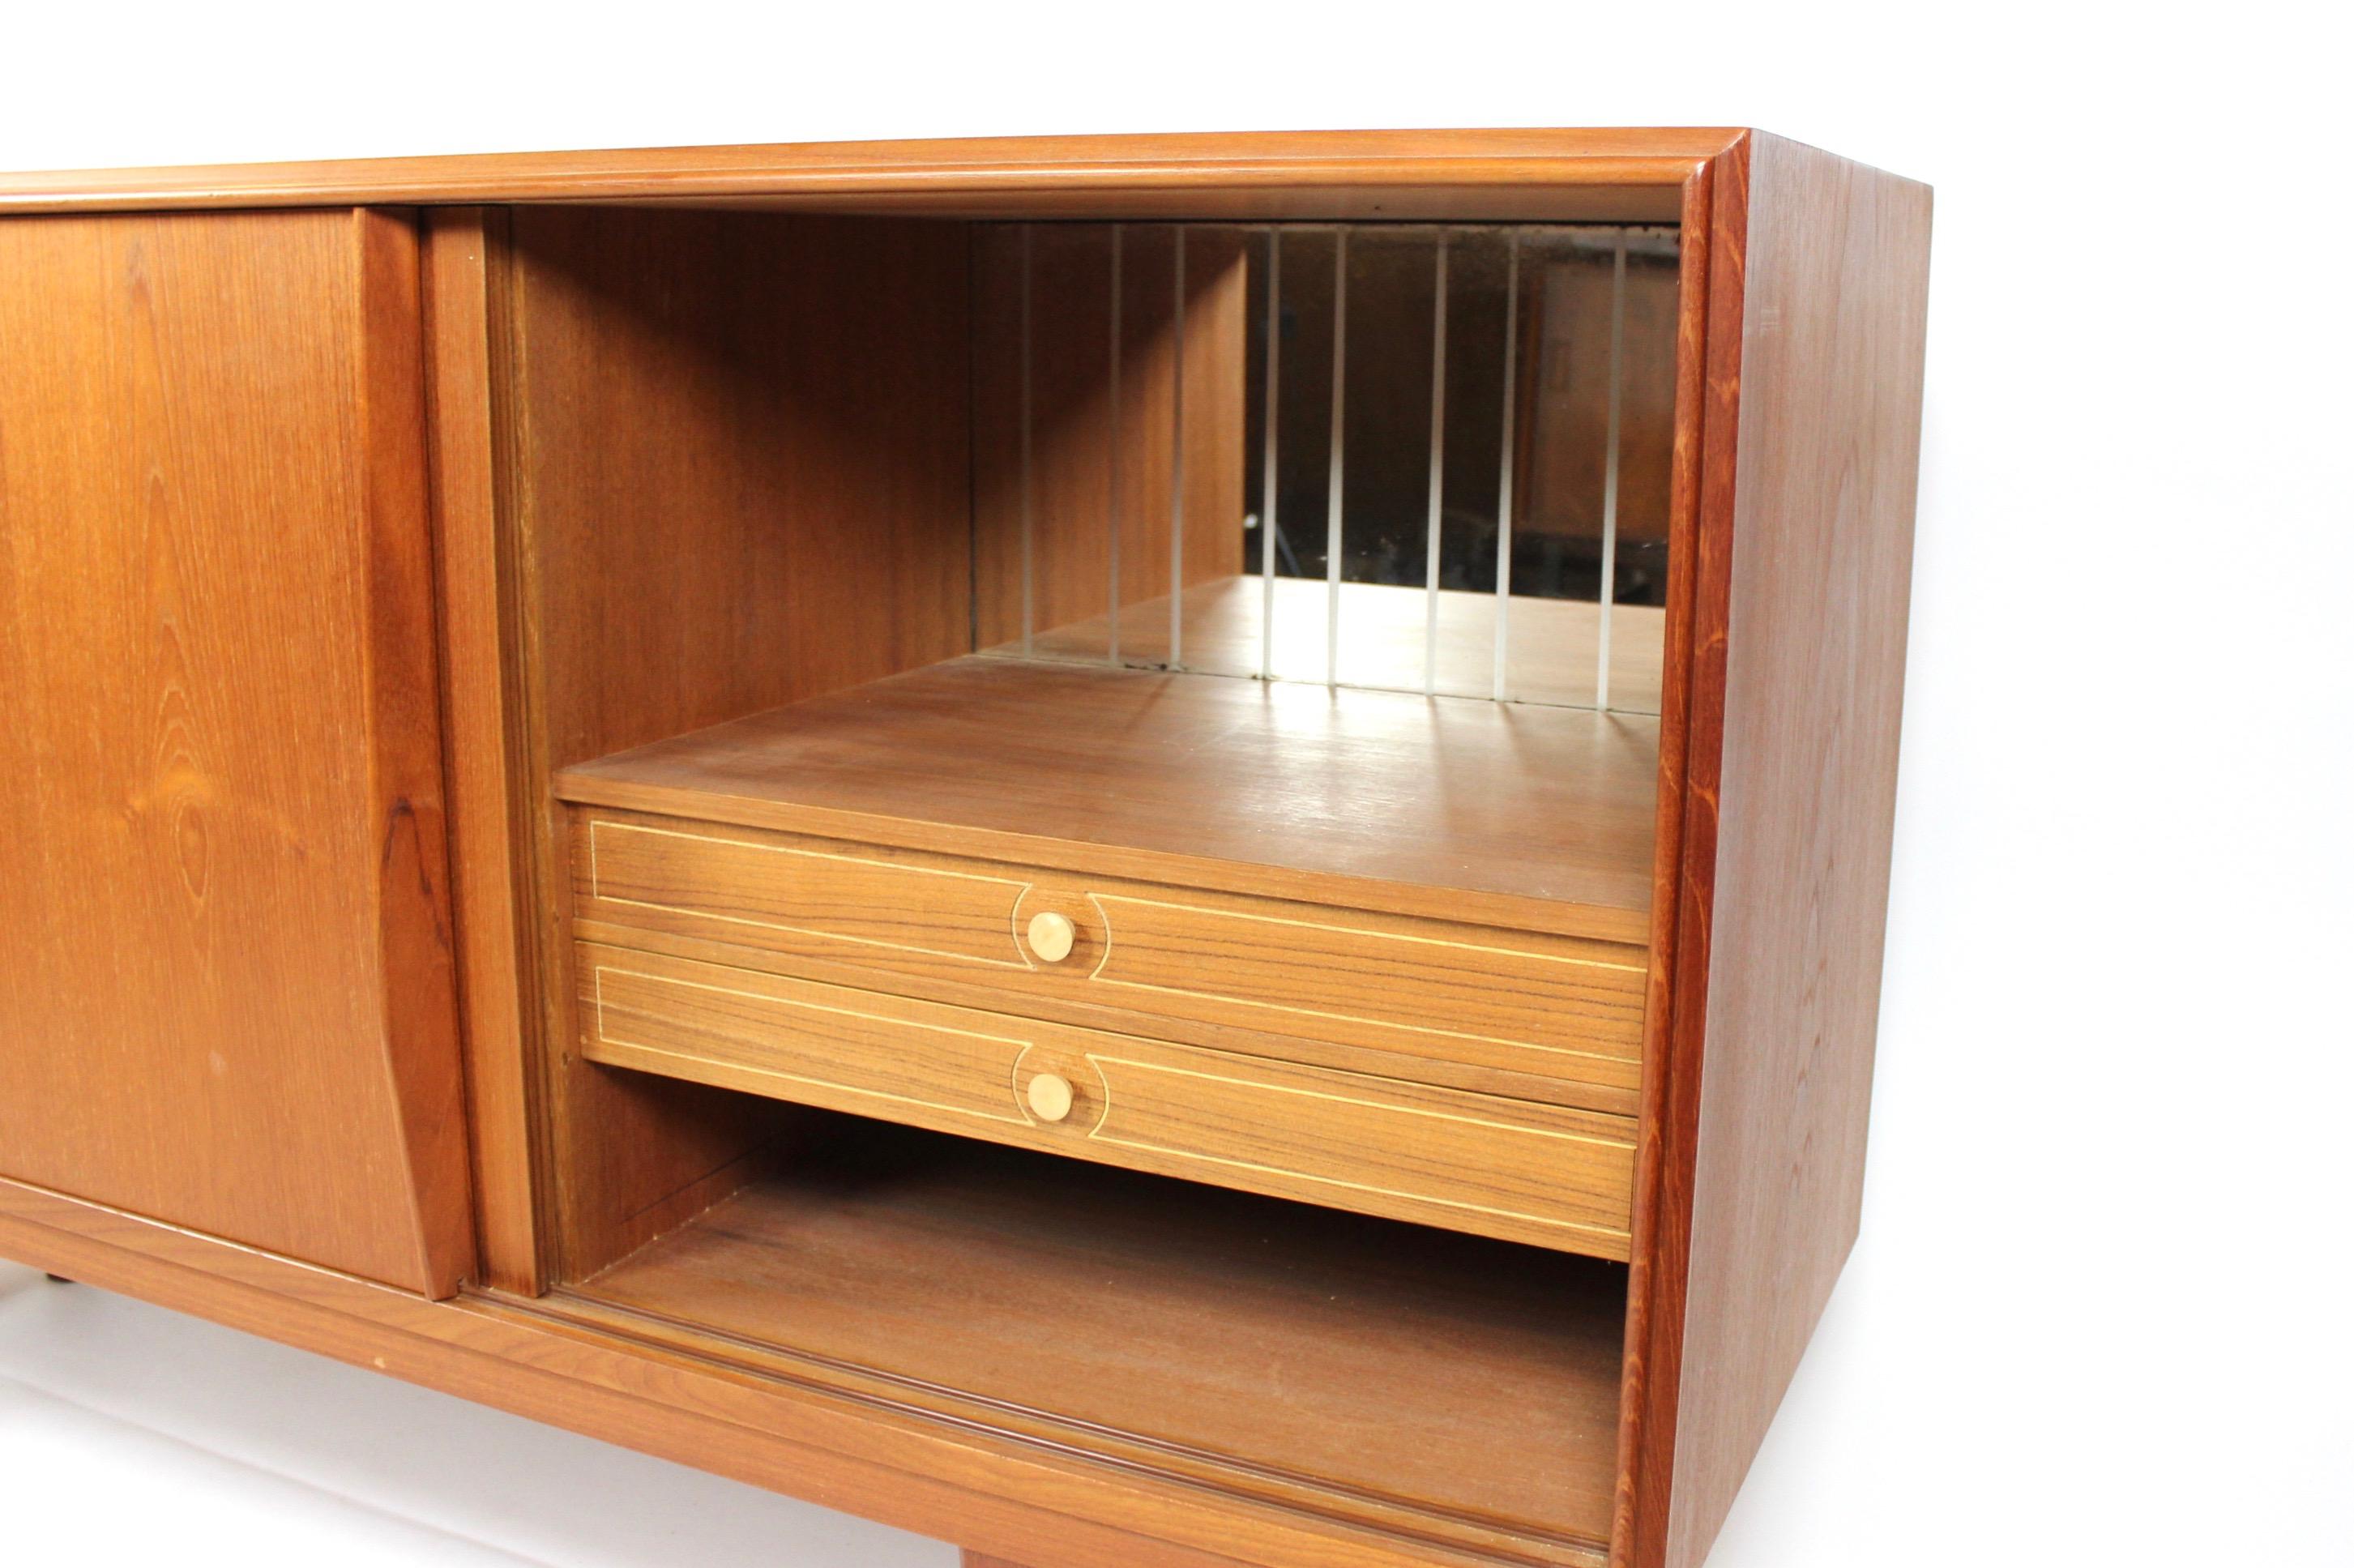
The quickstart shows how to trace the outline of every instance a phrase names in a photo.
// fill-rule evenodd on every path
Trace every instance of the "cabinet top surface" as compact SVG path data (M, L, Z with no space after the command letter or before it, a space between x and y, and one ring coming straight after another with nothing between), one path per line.
M0 174L0 212L355 204L571 201L808 206L856 211L881 206L955 215L954 202L1047 201L1257 192L1269 198L1358 193L1541 187L1670 188L1746 133L1734 128L1236 132L806 143L476 154L223 165ZM1206 216L1271 216L1229 203L1206 208ZM1397 216L1424 216L1411 201L1394 208Z

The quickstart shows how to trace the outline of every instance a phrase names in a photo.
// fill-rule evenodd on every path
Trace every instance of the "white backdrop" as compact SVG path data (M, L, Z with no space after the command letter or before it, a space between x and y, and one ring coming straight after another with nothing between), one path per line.
M2346 55L2288 6L1778 5L1299 7L1196 0L1183 6L534 7L429 3L363 7L12 6L0 27L0 168L728 142L1037 132L1429 125L1759 124L1937 186L1925 440L1895 878L1864 1237L1712 1562L1716 1568L2133 1563L2354 1564L2350 1017L2354 535L2342 114ZM101 1297L0 1269L0 1520L13 1561L451 1562L946 1568L950 1552Z

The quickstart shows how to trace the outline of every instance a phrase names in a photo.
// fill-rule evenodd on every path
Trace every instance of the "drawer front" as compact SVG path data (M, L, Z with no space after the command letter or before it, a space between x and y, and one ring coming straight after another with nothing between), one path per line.
M1316 1203L1622 1260L1628 1256L1634 1145L1631 1119L1182 1046L585 942L578 945L581 1049L589 1060L839 1110Z
M769 832L596 811L575 815L576 913L600 935L654 931L758 951L757 967L903 991L924 980L946 980L992 1009L1058 1001L1116 1012L1118 1030L1257 1050L1259 1043L1216 1033L1319 1042L1330 1065L1356 1067L1345 1052L1378 1053L1384 1075L1412 1075L1418 1059L1585 1086L1578 1104L1631 1113L1638 1088L1646 957L1638 947L974 861ZM1031 922L1043 914L1068 921L1069 952L1051 960L1026 939Z

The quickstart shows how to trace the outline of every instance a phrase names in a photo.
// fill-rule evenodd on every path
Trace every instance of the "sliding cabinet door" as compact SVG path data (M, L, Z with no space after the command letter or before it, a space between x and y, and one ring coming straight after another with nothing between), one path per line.
M446 1295L472 1266L464 1135L453 998L424 452L417 230L408 215L337 211L0 218L0 1175L391 1284Z

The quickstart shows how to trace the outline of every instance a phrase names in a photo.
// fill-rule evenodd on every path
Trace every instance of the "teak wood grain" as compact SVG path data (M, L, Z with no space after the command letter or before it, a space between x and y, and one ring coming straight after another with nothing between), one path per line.
M574 821L575 928L594 925L603 939L639 948L654 933L727 945L737 964L910 994L936 994L942 980L997 1009L1032 1015L1044 1004L1074 1018L1113 1017L1120 1030L1416 1077L1469 1069L1550 1082L1541 1097L1606 1110L1631 1110L1638 1081L1645 959L1635 947L1384 915L1353 907L1235 896L1190 886L1050 872L1035 867L631 814L582 811ZM1067 921L1073 946L1059 962L1038 957L1022 934L1041 915Z
M1716 170L1700 531L1675 983L1659 1134L1673 1166L1665 1204L1682 1213L1656 1240L1654 1291L1630 1523L1619 1547L1639 1567L1692 1568L1704 1559L1857 1234L1886 908L1918 450L1930 207L1926 187L1762 134Z
M916 672L566 769L556 788L567 800L1213 888L1639 943L1646 938L1655 806L1656 724L1649 717L979 657Z
M453 993L426 473L418 238L404 214L332 212L42 218L0 222L0 680L11 710L0 743L0 885L8 888L0 980L0 1169L9 1175L419 1291L447 1295L472 1265L466 1149Z
M583 1054L589 1060L1085 1160L1620 1260L1627 1255L1633 1159L1633 1120L1274 1062L584 943L578 955ZM1040 1074L1071 1086L1066 1115L1052 1121L1034 1112L1024 1092Z

